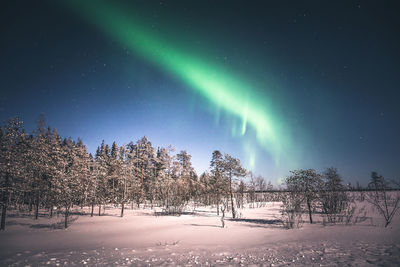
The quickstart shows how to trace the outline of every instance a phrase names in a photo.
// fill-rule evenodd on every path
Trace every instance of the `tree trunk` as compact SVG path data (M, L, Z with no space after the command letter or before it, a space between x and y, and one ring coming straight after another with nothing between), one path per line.
M101 216L101 204L99 204L99 207L98 216Z
M3 203L2 207L2 211L1 220L0 230L5 230L6 213L7 209L7 203Z
M223 208L221 207L222 214L221 221L221 225L222 223L221 227L224 228L225 226L224 217L225 219L225 207Z
M68 221L69 211L69 207L66 207L65 214L65 218L64 222L65 230L68 226Z
M53 214L53 206L51 206L50 209L50 218L52 218Z
M7 195L9 194L7 189L3 196L3 200L2 209L1 219L0 230L5 230L6 215L8 204L8 197Z
M314 223L313 222L312 217L311 207L311 204L309 199L307 199L307 205L309 213L310 224Z
M143 164L142 162L141 167L141 185L143 188L144 184L143 183L144 179Z
M9 196L10 195L9 188L10 185L9 181L9 177L8 173L6 173L5 182L5 191L2 195L2 213L1 217L0 230L5 230L6 212L7 212Z
M29 198L29 212L32 212L33 206L33 193L32 195L30 191Z
M121 217L123 217L124 213L124 202L120 205L122 205L121 210Z
M233 200L232 184L232 175L230 175L230 196L231 200L232 214L232 218L235 219L236 217L236 216Z
M92 203L91 208L91 217L93 217L94 209L94 203Z
M37 220L38 219L39 209L40 196L40 192L38 189L36 195L35 211L35 220Z
M166 202L165 207L166 205L166 210L168 210L169 206L169 181L168 179L167 188L167 193Z

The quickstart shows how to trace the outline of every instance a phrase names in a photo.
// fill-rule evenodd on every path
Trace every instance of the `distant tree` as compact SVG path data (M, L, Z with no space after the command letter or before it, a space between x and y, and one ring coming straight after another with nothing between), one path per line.
M268 181L266 189L267 191L271 191L275 189L274 188L271 182L272 181Z
M302 200L306 203L309 215L309 219L311 224L313 223L312 216L312 206L314 202L318 197L318 192L321 187L322 182L322 178L320 174L318 174L315 170L311 169L305 170L297 170L291 171L291 175L285 179L285 183L287 187L288 191L292 191L292 196L296 196L296 200L300 196L302 196Z
M266 181L265 181L264 177L263 177L259 175L260 176L257 176L255 181L256 183L256 190L263 191L265 191L267 187Z

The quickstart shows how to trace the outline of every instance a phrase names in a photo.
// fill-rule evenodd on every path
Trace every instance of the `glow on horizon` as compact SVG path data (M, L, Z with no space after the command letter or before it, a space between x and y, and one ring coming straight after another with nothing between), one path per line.
M277 165L282 158L287 162L294 163L293 157L288 150L292 148L288 132L288 128L278 114L274 113L270 104L271 100L259 95L249 83L235 73L230 72L209 56L191 51L183 46L184 44L176 42L172 43L162 38L160 34L146 28L137 18L133 18L122 8L103 1L66 1L66 3L91 23L95 25L102 31L146 60L166 71L187 84L189 88L202 96L212 105L241 120L241 126L238 130L232 128L232 134L239 132L241 136L245 135L249 125L254 130L257 143L271 155ZM255 151L246 143L244 147L252 165L255 161ZM219 116L218 110L215 115Z

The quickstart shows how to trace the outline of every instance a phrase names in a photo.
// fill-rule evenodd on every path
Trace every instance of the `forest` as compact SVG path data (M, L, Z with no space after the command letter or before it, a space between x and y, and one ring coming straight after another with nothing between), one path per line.
M73 207L90 207L90 216L102 216L106 205L113 205L120 208L120 216L124 217L124 211L127 205L139 207L143 204L153 207L162 207L162 213L168 215L181 214L188 205L214 206L217 215L221 215L222 228L224 224L225 212L231 212L233 220L238 217L237 209L243 207L245 203L255 203L261 195L256 193L269 192L269 200L264 197L263 201L281 201L281 223L288 228L299 227L302 222L302 213L307 212L309 222L313 224L313 214L319 212L325 215L324 220L330 223L351 221L354 216L354 197L348 192L349 187L344 185L341 177L336 168L328 168L321 174L312 169L292 171L286 179L280 193L276 194L271 182L267 183L263 177L254 175L243 167L239 159L216 150L212 153L209 171L197 175L191 163L191 156L185 150L175 153L173 146L154 148L146 137L119 147L115 141L110 145L103 142L98 146L95 155L89 154L81 139L62 138L56 130L47 126L43 115L40 115L36 130L31 134L25 132L22 121L17 118L13 118L4 123L0 129L0 178L2 211L1 218L1 231L6 227L7 210L27 211L37 220L40 210L45 210L50 218L56 213L64 215L64 228L68 227L70 214ZM373 171L367 193L361 194L379 211L388 226L399 208L400 196L388 192L399 187L395 182L390 183Z

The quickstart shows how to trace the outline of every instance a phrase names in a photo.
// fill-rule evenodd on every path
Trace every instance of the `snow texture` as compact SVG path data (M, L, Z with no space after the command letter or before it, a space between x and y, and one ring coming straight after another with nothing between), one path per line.
M10 214L6 231L0 234L0 266L7 266L123 266L127 265L136 266L197 266L245 266L249 265L278 266L398 266L400 262L400 232L399 215L387 229L383 227L384 221L370 209L367 219L355 225L323 225L320 217L316 216L316 223L312 225L305 223L302 228L288 230L283 228L279 219L279 203L268 203L267 207L240 210L241 218L234 220L226 219L226 228L221 228L220 219L211 208L198 208L194 211L180 216L155 216L155 211L148 209L127 210L125 217L119 217L119 209L108 207L104 216L91 217L81 213L88 210L77 209L72 216L73 221L68 229L62 229L62 217L49 220L44 214L36 222L30 217L19 214Z

